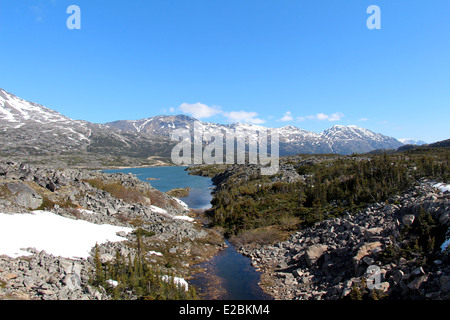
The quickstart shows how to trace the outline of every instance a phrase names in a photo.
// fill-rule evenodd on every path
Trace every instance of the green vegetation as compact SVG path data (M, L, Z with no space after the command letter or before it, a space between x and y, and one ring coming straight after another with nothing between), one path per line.
M105 191L109 193L113 196L131 204L138 202L141 203L145 203L145 196L138 190L134 188L129 188L124 186L118 181L110 181L106 182L102 180L97 178L98 179L90 179L85 181L94 187L101 190Z
M188 290L183 286L175 282L175 278L173 274L163 274L159 268L153 267L144 257L142 248L138 246L138 253L132 258L130 254L127 258L123 256L117 251L114 260L102 263L100 257L98 248L96 245L94 259L95 269L92 273L90 284L94 286L101 286L116 300L138 299L143 300L193 300L197 299L197 294L195 288L191 286ZM140 243L138 231L138 244Z
M269 245L281 241L286 240L286 234L281 230L270 227L265 228L261 228L249 230L242 230L236 235L231 236L230 240L233 244L237 246L250 245L254 244Z
M191 175L198 175L210 177L214 177L216 175L225 171L229 166L230 165L222 164L214 164L212 165L191 166L186 169Z
M389 246L381 252L380 256L384 263L398 263L400 258L404 258L408 260L414 260L417 266L423 266L439 258L441 249L440 246L445 240L445 238L447 227L438 224L433 218L429 212L421 208L418 216L414 221L412 225L404 227L401 232L398 244Z
M381 202L410 188L421 178L436 179L445 182L450 181L449 164L450 153L448 149L433 149L432 152L408 152L397 154L386 154L355 157L356 156L339 157L315 156L316 161L303 161L301 156L282 159L293 166L304 179L290 183L270 180L283 174L281 173L272 177L262 176L258 174L246 174L246 166L241 167L240 172L231 176L216 191L212 202L213 208L207 212L214 226L224 227L228 234L236 234L243 230L248 230L271 226L283 226L286 222L295 218L300 224L309 225L329 217L341 216L345 211L354 212L370 203Z
M120 181L104 181L98 178L96 179L83 180L88 183L92 186L98 189L105 191L109 193L113 196L131 204L137 203L150 204L163 208L168 202L173 206L177 206L179 204L174 200L165 198L163 193L157 190L140 189L132 187L127 187L123 185Z
M55 201L51 200L50 198L45 195L41 198L43 199L42 204L35 210L46 210L54 208L55 205L57 205L61 208L68 208L73 209L78 207L68 199L61 200Z
M189 195L191 188L187 187L183 188L177 188L170 190L166 192L167 194L173 197L180 198L186 197Z
M349 294L345 299L346 300L380 300L386 298L387 298L387 294L378 289L369 290L367 287L366 279L362 278L360 283L354 283L352 286L351 292Z

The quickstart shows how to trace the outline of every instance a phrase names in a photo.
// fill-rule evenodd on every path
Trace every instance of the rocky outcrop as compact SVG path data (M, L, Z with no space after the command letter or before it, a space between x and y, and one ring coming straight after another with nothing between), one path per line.
M430 213L439 228L444 231L448 229L450 213L450 194L433 188L432 183L422 182L421 184L403 195L394 197L386 203L376 203L354 214L325 220L310 227L297 231L286 241L269 246L260 246L256 248L240 247L239 251L251 257L254 265L263 271L264 289L278 299L316 300L321 299L343 299L351 297L361 291L374 292L380 297L416 299L450 299L450 271L448 251L430 255L412 247L408 256L396 256L392 259L388 259L388 251L398 249L408 241L404 236L407 230L411 230L413 223L417 220L422 209ZM424 256L431 260L423 261ZM370 283L377 285L369 288Z
M26 208L35 209L39 208L42 204L43 200L41 196L36 192L25 184L21 183L16 183L7 183L6 186L9 191L15 195L14 202L18 205Z
M231 165L223 169L220 173L216 174L212 177L212 181L216 187L215 191L234 185L237 183L241 183L245 182L253 177L260 175L261 170L260 166L248 164L246 165ZM301 180L305 177L300 176L293 165L281 162L279 165L279 169L277 174L270 177L270 183L281 182L286 182L290 183ZM200 176L203 168L203 175L207 176L209 166L201 166L201 165L189 170Z
M108 299L106 293L89 285L89 262L82 260L72 260L60 257L55 257L46 253L45 251L38 252L34 251L35 254L25 259L14 259L7 257L0 257L0 298L6 299L45 300L101 300Z
M141 239L142 245L155 250L146 254L148 261L161 270L165 270L167 263L171 261L168 273L187 277L190 273L190 259L195 259L197 263L206 257L199 257L210 233L195 222L176 218L185 217L190 210L178 200L156 189L132 175L124 174L108 174L95 171L37 166L15 162L0 162L0 213L5 214L30 213L30 210L46 210L70 219L84 220L97 224L106 224L129 227L135 229L139 227L146 231L147 236ZM91 286L89 280L95 267L94 249L88 259L71 259L56 256L28 247L29 256L13 258L0 254L0 299L38 299L51 300L110 299L105 290ZM136 233L120 234L125 239L121 242L107 242L97 245L101 261L105 263L114 259L117 253L132 260L136 254ZM120 191L114 189L103 187L112 185Z
M305 252L305 258L307 263L310 267L314 265L321 256L327 251L328 247L327 245L320 244L316 244L308 247Z
M53 203L50 209L63 215L75 215L80 218L96 223L102 223L123 224L124 220L144 216L155 222L160 222L163 217L150 206L154 205L164 210L170 215L186 214L186 208L173 198L157 190L147 183L141 181L133 175L119 174L108 174L94 171L71 169L59 169L43 166L35 166L27 164L11 162L0 162L0 185L3 197L0 193L0 212L13 212L39 208L42 204L44 197L47 201L44 205L47 209L49 204ZM137 201L129 201L124 197L117 197L93 184L88 181L95 181L99 184L118 183L125 189L134 190L153 198L153 202L147 197L142 197ZM86 214L86 210L102 214L99 215Z

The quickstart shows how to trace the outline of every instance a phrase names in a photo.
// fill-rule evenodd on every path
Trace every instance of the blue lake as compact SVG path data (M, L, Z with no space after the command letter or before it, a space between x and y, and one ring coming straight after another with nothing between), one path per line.
M212 198L211 192L214 186L213 185L210 178L192 175L189 175L187 171L185 171L186 167L147 167L145 168L134 168L115 170L106 170L107 173L131 173L137 176L141 180L151 184L155 188L163 192L176 188L190 187L191 189L188 197L181 198L191 209L206 209L210 207Z
M228 247L223 250L209 261L200 265L205 271L197 275L190 283L198 288L201 293L205 293L204 298L210 300L214 299L221 300L270 300L273 298L264 293L258 284L261 276L251 264L251 260L237 252L233 246L226 240ZM206 209L211 207L212 193L214 187L210 178L192 175L185 171L186 167L149 167L147 168L135 168L115 170L106 170L107 173L131 173L137 176L141 180L151 184L155 188L163 192L176 188L191 187L189 197L181 198L191 209Z

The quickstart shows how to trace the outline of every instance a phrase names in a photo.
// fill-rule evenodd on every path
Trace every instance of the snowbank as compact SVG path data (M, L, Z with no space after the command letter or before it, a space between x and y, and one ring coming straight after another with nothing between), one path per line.
M150 206L150 207L152 211L153 212L161 214L173 219L177 220L183 220L193 222L194 220L193 218L183 215L177 215L177 216L169 214L167 211L167 210L161 208L153 205Z
M167 214L168 212L166 210L156 206L152 205L150 207L152 211L156 213Z
M173 198L186 210L189 210L189 206L183 201L177 198Z
M91 210L83 209L82 209L78 209L80 212L88 215L94 215L97 213Z
M448 184L441 183L437 183L432 186L438 189L442 192L450 192L450 185Z
M107 282L107 283L114 287L117 287L119 283L118 282L118 281L110 279L109 279L105 281Z
M194 220L194 219L190 217L182 215L177 215L179 216L174 216L173 219L178 220L183 220L191 222L195 221Z
M109 241L116 242L125 240L126 239L115 234L120 231L128 233L132 231L132 228L114 226L110 225L100 225L81 220L75 220L63 217L50 212L42 211L35 211L31 214L6 214L0 213L0 253L12 257L31 255L22 249L29 248L34 248L39 251L44 250L48 253L56 256L60 256L68 258L87 258L91 250L95 245Z
M159 252L153 251L148 251L149 256L150 255L163 256L163 254Z
M189 286L187 281L185 279L178 277L174 277L173 280L176 285L180 287L184 287L186 292L187 291L188 291ZM162 275L162 280L168 282L172 280L172 277L170 277L166 275L164 275L163 277Z

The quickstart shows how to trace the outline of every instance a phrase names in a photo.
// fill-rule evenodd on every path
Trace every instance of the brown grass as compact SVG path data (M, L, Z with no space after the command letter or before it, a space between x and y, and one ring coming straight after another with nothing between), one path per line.
M188 196L190 192L190 188L188 187L184 188L176 188L168 191L165 193L173 197L180 198L186 197Z
M298 229L298 227L301 221L298 217L296 217L289 215L285 215L281 217L279 221L279 224L283 229L288 230L294 230Z
M167 199L165 194L158 190L150 190L126 187L122 185L119 181L115 181L107 183L97 178L95 179L83 180L92 186L96 188L110 193L113 197L121 199L126 202L130 204L139 203L146 205L153 205L158 207L163 208L167 205L175 207L180 207L179 203L174 199Z
M269 245L273 244L277 242L282 241L286 238L286 233L276 228L270 227L265 228L261 228L252 230L246 230L242 231L238 234L231 237L230 240L234 245L239 246Z
M6 199L9 198L12 194L8 188L7 189L6 185L0 185L0 198Z
M95 179L84 180L95 188L105 191L109 193L113 196L117 198L121 199L130 204L137 203L146 203L146 197L138 190L134 188L130 188L123 186L120 182L116 181L107 183L97 178Z

